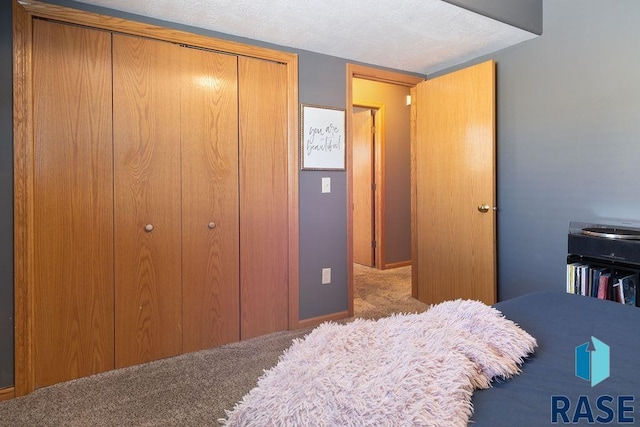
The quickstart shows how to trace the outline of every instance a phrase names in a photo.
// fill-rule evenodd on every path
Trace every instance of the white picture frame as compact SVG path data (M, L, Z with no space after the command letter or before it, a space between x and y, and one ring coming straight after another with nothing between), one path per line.
M344 109L305 104L301 104L301 137L300 141L301 151L301 170L345 170L346 156L346 114Z

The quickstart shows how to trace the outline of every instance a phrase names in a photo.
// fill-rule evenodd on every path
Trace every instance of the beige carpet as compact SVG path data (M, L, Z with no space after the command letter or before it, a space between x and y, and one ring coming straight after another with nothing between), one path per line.
M373 319L387 316L394 312L403 312L407 313L424 311L428 306L411 297L411 266L385 270L369 268L358 264L354 264L354 316Z
M309 330L280 332L241 342L84 378L40 389L27 396L0 403L0 426L192 426L217 425L216 420L225 416L224 409L229 409L255 386L263 371L274 366L285 349L289 347L293 339L304 336ZM356 265L354 269L354 310L357 317L378 318L397 312L416 312L425 310L427 306L411 298L410 267L381 271Z

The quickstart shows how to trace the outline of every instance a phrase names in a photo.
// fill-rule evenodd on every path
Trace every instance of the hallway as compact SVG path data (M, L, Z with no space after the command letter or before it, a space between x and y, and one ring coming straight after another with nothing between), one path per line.
M403 312L408 313L425 311L428 306L411 297L411 266L402 267L385 270L381 270L353 263L354 299L354 317L368 318L372 319L386 316L390 312Z

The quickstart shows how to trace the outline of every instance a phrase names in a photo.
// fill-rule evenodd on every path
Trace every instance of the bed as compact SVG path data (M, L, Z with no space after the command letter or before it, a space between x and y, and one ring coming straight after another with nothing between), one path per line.
M577 407L579 425L588 425L588 409L594 418L600 416L601 421L609 416L610 412L598 409L597 399L602 396L613 396L613 403L603 400L609 408L614 408L616 418L609 425L618 425L617 401L622 395L624 408L634 408L623 414L626 419L634 419L631 425L640 425L640 308L594 298L562 293L532 293L496 304L493 306L537 339L538 348L524 363L520 374L510 379L495 382L491 388L474 392L472 399L474 410L470 425L478 427L485 426L536 426L551 425L553 396L563 396L572 404L566 414L572 422ZM595 386L575 375L575 348L591 340L592 335L610 346L610 377ZM570 424L556 412L557 424ZM560 408L565 405L555 397L555 404ZM632 396L635 401L629 402L624 396ZM579 409L580 396L587 396L583 400Z
M640 326L640 309L609 301L559 292L530 294L489 306L476 301L462 300L448 301L432 306L425 313L400 314L376 320L358 319L342 324L326 322L292 345L281 357L277 365L266 372L254 388L219 423L228 426L331 426L336 425L413 427L516 426L520 427L552 425L555 417L556 424L589 424L600 420L619 426L623 420L640 423L640 407L634 393L640 393L640 342L636 332ZM603 350L595 355L583 347L580 366L587 360L587 378L603 380L597 384L575 376L575 349L593 340L600 350L609 345L610 377L602 377ZM601 369L591 376L589 364Z

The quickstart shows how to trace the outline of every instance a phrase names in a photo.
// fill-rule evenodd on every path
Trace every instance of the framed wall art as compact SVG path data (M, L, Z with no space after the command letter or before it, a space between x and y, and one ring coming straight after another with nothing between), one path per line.
M301 170L345 170L346 154L346 114L344 109L313 105L301 104Z

